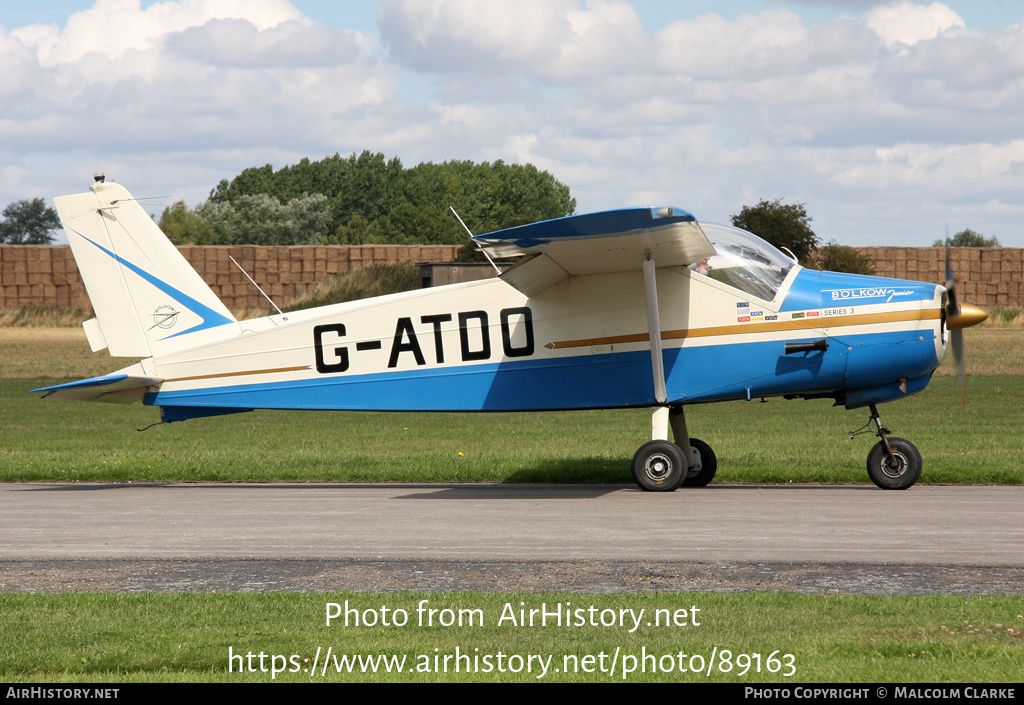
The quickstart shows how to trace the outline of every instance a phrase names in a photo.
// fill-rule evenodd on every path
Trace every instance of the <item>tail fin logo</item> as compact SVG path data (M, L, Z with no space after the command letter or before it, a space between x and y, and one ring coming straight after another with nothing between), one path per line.
M177 318L180 312L170 305L161 305L156 309L152 315L154 323L154 328L169 329L173 327L177 321Z

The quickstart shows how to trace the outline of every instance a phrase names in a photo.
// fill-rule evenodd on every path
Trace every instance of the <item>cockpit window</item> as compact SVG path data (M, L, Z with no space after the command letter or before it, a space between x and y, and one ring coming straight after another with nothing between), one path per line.
M690 265L690 269L766 301L773 300L794 263L780 251L751 233L727 226L701 223L701 227L715 248L717 254Z

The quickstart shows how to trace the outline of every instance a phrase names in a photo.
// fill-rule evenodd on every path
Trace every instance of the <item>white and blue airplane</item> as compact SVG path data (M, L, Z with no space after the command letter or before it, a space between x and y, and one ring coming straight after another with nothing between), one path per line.
M717 471L716 455L706 443L688 435L684 409L690 404L765 397L830 398L849 409L868 407L879 439L867 458L869 476L880 488L905 489L918 480L923 460L914 445L884 430L876 406L923 390L943 357L951 331L955 350L962 347L962 329L986 318L983 309L956 303L951 276L946 285L810 270L752 234L731 227L700 223L687 211L670 207L641 207L560 218L476 236L477 245L495 255L520 257L501 277L238 321L123 186L98 177L88 192L54 199L97 317L83 323L92 350L108 349L112 356L145 359L108 375L40 389L49 398L158 405L164 423L262 408L415 411L527 411L643 407L652 408L651 439L637 450L632 462L633 477L643 490L664 491L709 484Z

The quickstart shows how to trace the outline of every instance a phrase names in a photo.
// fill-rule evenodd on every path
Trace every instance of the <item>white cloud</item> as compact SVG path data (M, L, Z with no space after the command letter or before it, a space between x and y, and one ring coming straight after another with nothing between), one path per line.
M384 0L378 16L383 41L398 60L418 71L465 71L503 74L521 72L540 82L560 84L619 72L630 67L647 66L650 54L643 27L631 4L620 0L591 0L584 5L572 0L520 0L513 3L494 0Z
M23 95L27 97L40 82L42 72L31 49L21 40L9 34L0 25L0 64L5 68L0 74L0 101L5 107L0 110L0 116L7 117L11 104L16 105Z
M671 22L658 32L646 32L632 5L622 0L382 0L379 16L380 38L316 24L284 0L188 0L158 2L143 9L137 0L98 0L91 9L71 16L65 25L36 25L0 32L0 165L0 201L78 190L97 169L137 190L198 200L218 181L248 167L369 149L400 157L405 164L452 159L530 161L570 185L582 211L657 202L689 208L700 217L721 220L763 197L806 201L821 235L857 244L901 238L908 244L929 244L937 235L923 224L949 210L986 225L1006 244L1024 244L1024 206L1016 205L1024 188L1024 31L1021 26L973 30L943 4L896 3L815 23L781 8L729 18L710 13Z
M881 68L884 77L903 93L908 102L924 101L930 104L956 105L967 99L970 105L990 110L1005 107L1003 101L1019 99L1024 73L1024 31L1018 26L1001 32L985 35L960 31L946 33L930 41L923 41L892 56Z
M143 10L137 0L98 0L91 9L71 16L64 28L37 25L0 36L0 55L11 65L20 63L19 82L0 80L0 95L27 95L26 100L3 111L42 116L32 120L0 120L0 139L39 149L89 148L118 151L188 145L193 149L251 144L311 144L331 136L338 116L368 104L379 104L401 89L389 70L359 67L365 44L357 34L314 25L284 0L227 1L191 0L157 3ZM303 110L303 129L296 129L297 110Z
M183 58L219 66L279 68L339 65L355 59L360 52L356 39L350 35L292 20L261 31L247 19L216 19L166 37L168 51Z
M979 199L1000 198L1017 199L1018 191L1009 182L1003 181L1001 187L999 177L1011 174L1014 164L1024 160L1024 138L997 145L989 144L956 145L939 147L910 143L874 150L874 159L865 160L833 175L831 180L838 185L864 193L872 193L881 190L919 198L927 196L950 202L975 202Z
M811 47L808 38L808 31L798 16L787 10L767 10L757 15L745 14L732 21L713 13L705 13L693 20L675 22L658 33L657 40L659 68L665 72L713 79L736 78L752 78L791 73L802 69L806 64Z
M155 48L166 35L202 25L212 20L238 18L245 18L261 31L288 21L297 21L305 19L287 0L186 0L158 2L143 10L140 0L97 0L93 8L71 15L64 29L51 25L35 25L19 30L15 34L37 47L41 65L48 66L63 63L73 63L94 52L116 59L123 56L130 50L147 50Z
M384 0L377 18L383 41L399 60L421 71L515 71L554 59L561 40L570 29L566 13L573 3L568 0L525 0L515 3L469 0Z
M956 27L963 28L965 24L962 18L947 6L935 1L929 6L917 5L909 0L903 0L891 4L871 9L864 16L865 24L875 32L890 46L898 44L913 45L923 40L933 39L945 30Z

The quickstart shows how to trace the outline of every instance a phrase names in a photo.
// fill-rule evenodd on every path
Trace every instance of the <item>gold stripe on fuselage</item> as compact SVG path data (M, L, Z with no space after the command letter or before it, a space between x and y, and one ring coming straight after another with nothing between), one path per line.
M310 365L301 366L269 369L239 371L202 375L174 378L165 380L165 383L212 379L235 376L267 374L279 373L306 370L310 368Z
M662 332L662 340L666 340L799 330L821 329L909 321L934 320L941 318L941 310L928 308L890 312L833 316L824 317L819 316L781 321L773 321L667 331ZM564 341L558 341L546 344L547 348L554 349L640 342L650 342L648 333Z

